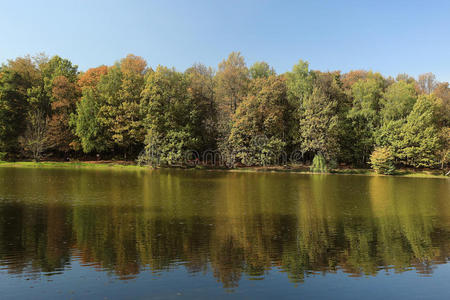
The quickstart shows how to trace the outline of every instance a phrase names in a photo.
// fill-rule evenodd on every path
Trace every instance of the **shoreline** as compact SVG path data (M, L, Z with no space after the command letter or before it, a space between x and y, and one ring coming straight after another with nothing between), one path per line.
M344 168L335 169L325 173L318 173L309 171L309 166L291 166L287 167L283 166L261 167L237 167L232 169L226 168L217 168L205 166L187 167L176 166L170 167L160 167L156 169L200 170L207 171L212 171L252 173L262 172L267 173L287 173L306 174L351 175L372 176L395 177L431 178L449 179L450 177L442 174L441 170L429 170L399 169L392 175L384 175L375 173L372 169ZM98 169L110 169L133 170L150 170L155 168L147 166L139 166L131 161L79 161L69 162L47 161L38 162L26 161L14 162L0 161L0 168L4 167L21 168L75 168Z

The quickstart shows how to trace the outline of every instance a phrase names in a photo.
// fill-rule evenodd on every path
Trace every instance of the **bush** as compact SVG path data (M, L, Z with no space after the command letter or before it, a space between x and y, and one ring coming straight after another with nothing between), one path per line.
M0 152L0 161L3 161L7 159L7 153L5 152Z
M372 153L370 157L370 163L373 169L379 174L387 174L385 175L393 174L395 170L394 160L394 156L392 152L389 148L385 147L380 147L375 149Z
M312 172L316 172L323 173L328 172L328 169L325 158L324 157L322 154L316 154L313 160L313 162L310 168L310 169Z

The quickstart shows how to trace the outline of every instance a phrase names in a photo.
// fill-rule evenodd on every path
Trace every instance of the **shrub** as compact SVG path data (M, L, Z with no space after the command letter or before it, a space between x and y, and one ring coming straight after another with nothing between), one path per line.
M385 147L380 147L375 149L372 153L370 157L370 163L373 169L379 174L387 174L385 175L393 174L395 170L394 160L394 156L392 152L389 148Z
M312 172L316 172L323 173L328 172L328 169L325 158L324 157L322 154L316 154L313 160L313 162L310 168L310 169Z
M7 153L5 152L0 152L0 161L2 161L6 160L7 156Z

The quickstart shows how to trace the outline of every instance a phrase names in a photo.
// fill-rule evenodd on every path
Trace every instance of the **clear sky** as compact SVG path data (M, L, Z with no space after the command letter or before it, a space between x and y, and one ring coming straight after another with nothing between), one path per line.
M280 73L287 71L300 59L309 60L311 68L324 71L362 69L378 71L385 75L394 75L405 72L414 76L427 72L434 72L440 81L450 81L450 1L382 0L365 1L325 0L294 1L242 0L214 0L116 1L75 0L69 1L40 1L0 0L0 62L23 55L44 52L50 55L56 54L69 59L82 70L103 64L110 65L130 52L144 57L152 67L162 64L183 71L195 62L201 62L214 67L232 51L241 51L248 64L263 60L268 62Z

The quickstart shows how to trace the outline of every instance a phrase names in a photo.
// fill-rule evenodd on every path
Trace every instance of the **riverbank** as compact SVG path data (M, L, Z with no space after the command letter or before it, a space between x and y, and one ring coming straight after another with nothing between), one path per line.
M145 168L137 165L133 162L121 161L83 161L63 162L53 161L31 162L33 161L14 162L0 161L0 167L6 167L29 168L100 168L104 168L137 169L141 169Z
M144 170L150 168L146 166L139 166L135 163L131 161L85 161L63 162L51 161L33 162L29 161L25 162L12 162L0 161L0 167L31 168L83 168L108 169ZM377 176L416 177L421 178L450 178L450 177L442 174L442 170L435 170L429 169L425 170L405 169L398 169L394 175L383 175L377 174L371 169L345 168L334 169L326 174L354 175ZM309 174L318 174L310 171L309 166L299 165L294 166L255 167L238 167L233 169L223 168L214 168L206 166L188 167L173 167L176 168L181 169L197 170L235 172L283 172Z

